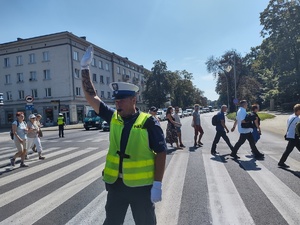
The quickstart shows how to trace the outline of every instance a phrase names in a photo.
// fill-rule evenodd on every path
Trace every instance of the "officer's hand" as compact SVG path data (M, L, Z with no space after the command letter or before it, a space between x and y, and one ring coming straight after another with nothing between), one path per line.
M155 182L154 180L153 185L151 189L151 201L154 203L156 203L162 200L162 182L156 181Z
M93 58L93 51L94 53L93 47L91 44L87 49L81 60L81 69L89 69L89 66Z

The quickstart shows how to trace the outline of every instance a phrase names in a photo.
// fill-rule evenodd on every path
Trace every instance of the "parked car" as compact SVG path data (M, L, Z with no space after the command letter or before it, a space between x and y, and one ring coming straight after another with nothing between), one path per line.
M108 124L105 120L102 124L102 127L103 131L109 131L110 129L109 122Z
M162 121L166 120L166 113L162 110L158 110L156 115L159 120Z
M187 111L183 111L183 116L185 117L189 116L188 112Z
M186 109L187 112L189 116L191 116L193 112L193 109Z

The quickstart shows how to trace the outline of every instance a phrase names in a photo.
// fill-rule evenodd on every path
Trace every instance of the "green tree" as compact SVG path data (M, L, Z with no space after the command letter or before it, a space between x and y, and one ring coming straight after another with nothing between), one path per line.
M299 91L300 77L300 1L298 0L291 1L283 0L280 1L276 0L270 0L270 1L266 9L261 13L260 18L261 24L263 27L261 34L265 39L260 47L261 51L261 64L265 66L265 70L263 74L271 76L272 80L276 80L277 84L274 88L269 90L265 95L273 98L277 98L277 102L295 101L299 100L297 95L294 94Z

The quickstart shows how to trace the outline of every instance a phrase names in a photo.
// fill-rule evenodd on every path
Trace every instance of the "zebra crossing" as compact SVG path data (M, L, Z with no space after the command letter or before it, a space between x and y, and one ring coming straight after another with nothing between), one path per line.
M240 159L236 161L227 155L211 156L209 146L196 149L188 148L174 151L167 155L167 163L163 183L163 201L156 204L157 225L179 224L223 224L300 224L300 180L296 172L300 170L299 158L291 156L288 161L292 171L282 170L275 166L282 154L270 151L264 161L253 160L249 151L245 146L239 152ZM83 149L79 147L63 147L56 146L47 148L45 161L40 161L32 154L27 162L29 168L12 170L9 165L0 167L0 225L12 224L16 225L39 224L66 224L70 225L87 224L102 224L105 218L105 205L107 192L101 179L101 172L104 167L107 148L89 147ZM11 147L1 147L0 165L5 165L9 156L15 153L15 149ZM124 224L130 225L134 222L129 208ZM219 148L226 148L225 143L220 143ZM88 142L93 139L87 138L81 142Z

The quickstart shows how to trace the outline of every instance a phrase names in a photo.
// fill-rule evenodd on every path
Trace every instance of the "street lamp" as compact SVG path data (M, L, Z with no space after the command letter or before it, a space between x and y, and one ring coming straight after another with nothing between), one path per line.
M233 63L234 81L234 100L237 101L237 97L236 86L236 65L235 54L234 52L233 59L233 60L231 59L230 58L228 62L232 62ZM230 66L229 64L225 70L228 72L230 72L232 68L231 64Z

